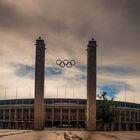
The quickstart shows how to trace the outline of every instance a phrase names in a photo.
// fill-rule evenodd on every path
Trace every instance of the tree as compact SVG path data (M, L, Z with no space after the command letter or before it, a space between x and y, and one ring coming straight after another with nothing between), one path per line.
M114 98L109 99L107 96L107 94L108 93L104 92L100 95L98 95L99 99L100 99L98 103L97 101L97 120L98 120L104 123L109 123L114 122L119 115L120 115L120 111L117 109L117 105L115 101L114 103Z

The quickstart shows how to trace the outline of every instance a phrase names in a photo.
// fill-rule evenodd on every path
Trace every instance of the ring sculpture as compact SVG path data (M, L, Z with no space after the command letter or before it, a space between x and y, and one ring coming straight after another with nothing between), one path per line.
M64 60L58 59L57 61L56 59L56 64L59 66L63 68L64 67L70 68L76 64L76 61L74 60L70 60L70 61L66 59Z

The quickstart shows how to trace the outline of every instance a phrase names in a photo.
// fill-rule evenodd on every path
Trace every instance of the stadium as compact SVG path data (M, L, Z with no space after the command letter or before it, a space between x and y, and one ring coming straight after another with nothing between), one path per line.
M44 127L47 129L54 129L52 128L59 129L74 129L85 130L86 128L86 104L87 100L85 99L76 99L56 98L46 98L48 99L44 99L45 107L44 113L45 115ZM34 127L34 99L9 99L7 100L0 100L0 128L7 129L33 129ZM99 121L101 120L96 120L96 130L108 130L117 131L140 130L140 104L133 103L127 102L115 101L117 104L118 109L126 114L125 116L123 115L118 117L114 123L110 124L103 124ZM101 100L97 100L97 104L101 102Z

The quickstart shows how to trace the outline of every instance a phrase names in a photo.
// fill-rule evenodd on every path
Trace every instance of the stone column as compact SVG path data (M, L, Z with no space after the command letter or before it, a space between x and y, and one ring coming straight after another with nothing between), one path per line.
M114 126L116 125L112 124L111 125L111 131L114 131Z
M18 129L18 125L17 116L17 109L15 109L15 118L14 116L15 120L15 129Z
M23 108L21 108L21 129L24 129L23 124L24 124L23 119Z
M137 112L134 112L134 116L133 120L134 118L133 123L137 122L136 121L136 114L135 113Z
M52 108L52 127L54 124L54 108Z
M95 131L96 129L96 46L97 48L96 42L93 38L91 41L89 41L87 48L87 120L86 129L90 131Z
M28 111L28 115L29 117L28 121L29 120L30 123L31 119L31 111L29 107Z
M126 129L125 127L126 131L129 131L129 127L127 123L126 124Z
M45 113L44 100L44 77L45 61L45 45L44 40L39 37L40 38L36 40L36 56L35 73L35 96L34 113L34 129L37 130L43 130L44 128L44 122L45 118L44 111Z
M14 118L16 122L17 120L17 109L15 109L15 117Z
M5 109L3 109L3 119L5 122Z
M140 112L138 112L138 122L140 122Z
M127 115L126 117L127 111L125 111L124 121L125 125L127 121L126 122Z
M62 127L62 108L60 108L60 127Z
M9 119L8 128L11 129L11 109L9 109Z
M136 131L136 124L134 122L133 127L133 131Z
M139 112L137 112L137 122L139 122Z
M119 118L118 131L121 131L121 116L120 114Z
M79 109L77 109L77 127L79 127Z
M23 123L23 107L21 110L21 120Z
M11 120L11 109L9 109L9 123Z
M118 127L118 131L121 131L121 124L119 124Z
M127 118L126 114L127 116L127 111L123 111L125 112L124 120L125 126L125 132L128 128L127 123Z
M69 108L68 117L68 124L70 128L70 123L71 117L70 119L71 114L71 110Z
M129 122L132 122L131 115L131 110L129 113Z

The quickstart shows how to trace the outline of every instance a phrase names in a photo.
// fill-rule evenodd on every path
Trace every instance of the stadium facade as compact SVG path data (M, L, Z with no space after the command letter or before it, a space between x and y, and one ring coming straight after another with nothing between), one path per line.
M69 99L51 98L49 99L44 99L45 110L44 111L45 119L44 124L45 128L69 128L86 129L86 106L87 100L85 99ZM7 100L0 100L0 128L5 129L34 129L34 99L11 99ZM127 102L123 102L117 101L117 106L120 111L126 114L124 115L120 115L116 120L114 123L103 124L98 120L96 120L96 130L117 130L115 131L122 130L140 130L140 104L133 103ZM97 103L102 101L101 100L97 100Z

